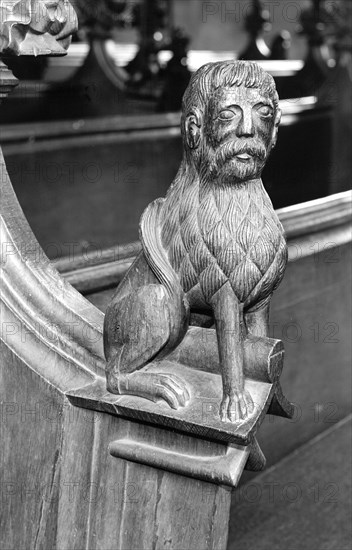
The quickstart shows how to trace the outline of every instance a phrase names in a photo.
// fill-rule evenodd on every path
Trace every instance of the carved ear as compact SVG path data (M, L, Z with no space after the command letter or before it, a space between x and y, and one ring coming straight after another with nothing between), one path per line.
M198 109L192 109L192 111L187 115L185 123L185 127L186 137L187 143L190 149L194 149L198 148L200 142L201 134L201 115Z
M272 150L275 146L277 141L278 132L278 128L281 121L282 111L278 108L276 113L274 127L272 133L272 144L271 146Z

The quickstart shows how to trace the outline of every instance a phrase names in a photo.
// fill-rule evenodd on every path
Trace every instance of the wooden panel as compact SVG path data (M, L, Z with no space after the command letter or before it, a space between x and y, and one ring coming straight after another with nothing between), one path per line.
M255 480L241 487L233 496L231 512L232 520L230 526L228 550L269 550L293 549L308 550L350 550L352 533L351 528L351 485L352 475L350 458L351 454L351 415L289 456L274 467L257 476Z
M1 442L0 463L0 481L2 492L0 531L0 547L9 550L29 548L55 548L57 510L60 496L60 452L62 435L62 428L60 420L63 410L63 396L53 387L49 385L3 345L1 345L1 365L0 374L1 396L1 407L0 438Z
M72 406L69 402L65 401L64 415L61 420L63 433L63 438L60 453L60 497L58 501L56 547L63 550L67 549L78 550L85 548L89 530L90 509L95 498L98 498L98 490L95 482L93 468L94 437L96 417L88 411L82 411Z
M143 550L168 548L175 550L186 548L217 550L226 548L229 510L231 499L231 490L160 470L114 458L109 454L108 443L120 437L134 437L139 433L148 433L148 440L155 443L163 438L172 442L175 449L200 453L204 442L163 430L146 427L106 414L73 407L67 403L63 428L65 436L60 457L61 467L60 487L62 491L59 500L57 546L61 550L79 550L83 548L98 550L129 548L137 548ZM195 501L201 505L194 506Z
M168 548L174 550L181 550L188 548L199 550L206 548L219 550L226 548L227 534L227 525L231 495L231 490L197 480L141 465L127 462L107 455L106 443L127 433L132 438L138 433L145 432L146 428L112 417L109 422L101 416L95 424L96 435L94 469L95 482L104 492L104 497L99 499L91 508L88 547L103 550L107 548L138 548L143 550ZM178 452L194 452L202 455L201 447L207 442L201 441L162 430L147 428L151 442L165 438L173 443ZM194 504L203 502L203 506Z

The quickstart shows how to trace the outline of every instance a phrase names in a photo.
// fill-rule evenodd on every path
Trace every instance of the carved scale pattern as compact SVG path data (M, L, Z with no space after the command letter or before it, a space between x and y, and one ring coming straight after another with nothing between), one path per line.
M208 304L215 293L228 281L240 302L247 308L252 307L267 300L282 279L287 260L286 244L282 227L273 209L271 201L261 183L250 183L237 188L235 193L232 187L223 186L216 188L205 185L201 187L195 182L183 190L179 208L174 202L175 207L164 223L164 245L168 250L170 262L179 275L182 287L189 296L197 289L201 291L204 301ZM173 202L172 194L165 200Z

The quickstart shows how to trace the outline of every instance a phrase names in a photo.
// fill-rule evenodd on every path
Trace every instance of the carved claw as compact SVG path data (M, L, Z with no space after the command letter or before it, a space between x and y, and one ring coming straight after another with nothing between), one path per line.
M169 404L171 408L175 409L186 406L190 399L190 394L186 384L181 378L171 374L150 374L154 377L153 381L155 392L155 397L163 399Z
M186 406L190 399L190 394L186 383L179 377L173 374L167 374L151 372L146 371L150 364L146 369L123 375L115 376L116 380L108 380L108 391L114 393L118 393L122 395L133 395L145 398L155 402L159 399L163 399L171 408L175 409Z
M225 394L220 406L220 417L222 421L238 422L243 420L253 412L254 408L254 404L251 396L247 390L236 392L232 392L230 396Z

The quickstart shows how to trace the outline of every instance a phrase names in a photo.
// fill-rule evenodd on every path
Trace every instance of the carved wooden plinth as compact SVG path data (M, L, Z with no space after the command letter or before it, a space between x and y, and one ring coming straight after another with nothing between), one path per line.
M265 459L257 443L255 436L256 431L271 403L271 413L289 417L293 412L292 406L283 397L278 381L279 361L271 374L272 381L260 381L248 380L247 384L256 404L255 414L239 427L230 423L221 422L218 415L221 391L221 380L219 375L199 371L197 379L194 378L194 371L179 364L166 361L155 369L166 374L175 373L187 381L194 397L191 404L188 408L173 410L165 403L155 404L142 398L133 396L114 396L108 393L100 380L86 387L68 394L71 402L77 406L84 407L122 417L126 417L149 424L144 429L145 438L122 438L112 444L110 450L113 456L164 469L207 481L232 486L236 486L245 467L250 470L261 470L265 464ZM161 443L150 444L150 433L156 432L152 425L164 428L158 432L165 434L164 438L169 441L171 431L178 433L182 441L181 433L188 435L190 440L194 438L201 438L207 442L205 446L210 451L204 454L176 451L177 447L169 448L161 439ZM175 433L174 438L176 443L178 437ZM282 356L281 349L277 354ZM214 450L219 449L215 456Z

